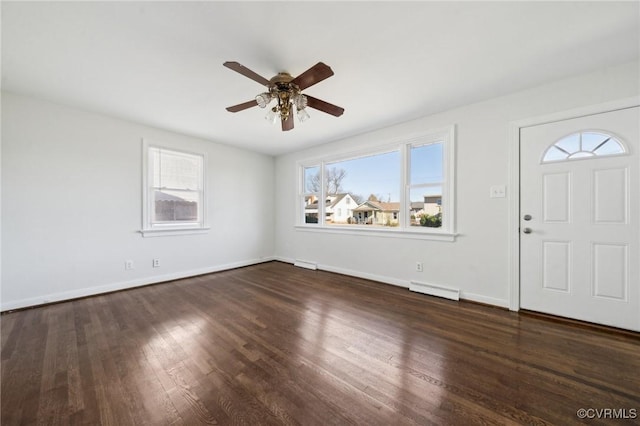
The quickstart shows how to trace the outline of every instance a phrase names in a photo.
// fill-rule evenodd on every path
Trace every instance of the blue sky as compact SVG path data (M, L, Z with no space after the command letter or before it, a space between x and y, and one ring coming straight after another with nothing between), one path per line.
M342 183L343 190L366 198L372 193L381 197L379 201L390 201L395 202L399 201L401 188L401 158L399 150L387 153L327 164L328 168L335 167L345 169L347 174ZM411 184L442 182L442 144L438 143L411 148ZM414 190L411 194L418 193L423 190Z
M330 164L326 164L328 168L334 167L341 168L347 171L347 175L342 182L342 187L345 192L349 192L367 198L372 194L382 197L380 201L398 201L399 197L401 172L400 155L398 151L367 157L363 157L351 160Z

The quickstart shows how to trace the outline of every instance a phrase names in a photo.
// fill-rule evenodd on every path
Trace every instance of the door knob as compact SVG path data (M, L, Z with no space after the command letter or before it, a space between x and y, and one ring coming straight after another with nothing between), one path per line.
M525 234L529 234L532 233L532 229L530 228L524 228L523 231Z

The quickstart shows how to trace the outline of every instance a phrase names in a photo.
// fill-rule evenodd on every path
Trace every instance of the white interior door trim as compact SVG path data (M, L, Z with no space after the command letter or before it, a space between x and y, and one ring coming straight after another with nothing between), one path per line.
M509 240L509 269L508 273L509 291L509 310L517 312L520 308L520 234L519 230L520 216L520 129L528 127L613 111L640 106L640 96L632 97L584 107L563 111L547 115L528 118L510 122L508 131L509 153L509 186L512 190L507 191L509 206L508 220Z

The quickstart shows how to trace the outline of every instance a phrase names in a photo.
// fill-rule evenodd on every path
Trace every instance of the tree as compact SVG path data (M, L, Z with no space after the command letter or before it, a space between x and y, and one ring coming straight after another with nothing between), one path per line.
M347 171L341 168L332 167L325 170L325 186L327 194L337 194L343 192L342 182L347 175ZM321 188L321 183L320 172L319 172L309 177L307 183L307 187L313 192L320 192Z
M437 228L442 226L442 217L441 213L439 213L435 215L424 214L420 216L420 225L426 227L433 227Z
M312 175L308 176L306 184L307 184L307 187L310 192L320 192L321 186L320 176L320 172L319 172L314 175Z
M328 194L337 194L343 192L343 189L341 184L344 179L347 175L346 170L340 168L332 167L326 171L326 186Z

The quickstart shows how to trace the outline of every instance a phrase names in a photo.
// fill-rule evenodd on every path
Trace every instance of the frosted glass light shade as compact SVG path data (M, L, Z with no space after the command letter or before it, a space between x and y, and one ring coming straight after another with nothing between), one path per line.
M271 109L270 109L264 118L272 124L275 124L279 116L279 115L277 112L275 107Z
M272 98L270 93L267 92L257 95L255 99L257 103L260 108L265 108L270 102Z
M306 109L302 108L304 109L298 109L297 114L298 118L300 122L303 122L310 118L310 116L307 112Z
M295 96L294 101L295 104L297 109L300 110L306 108L307 104L307 97L304 95L300 94L300 95Z

